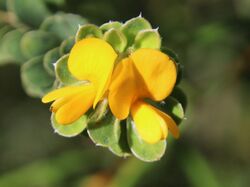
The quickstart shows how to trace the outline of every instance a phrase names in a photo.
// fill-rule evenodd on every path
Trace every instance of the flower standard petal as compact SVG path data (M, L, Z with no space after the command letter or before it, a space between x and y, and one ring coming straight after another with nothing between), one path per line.
M60 107L56 112L56 113L55 117L57 122L60 124L65 125L69 124L73 122L79 118L86 112L87 112L93 103L93 101L95 97L95 89L93 85L91 84L85 86L86 89L80 92L73 98L65 104Z
M165 54L157 50L153 49L139 49L130 55L130 58L133 60L135 68L137 72L138 77L137 79L142 81L141 84L145 87L140 94L143 97L149 97L153 99L158 101L163 99L167 97L171 92L175 84L177 76L177 72L175 63Z
M69 56L68 65L69 70L77 79L82 80L87 80L93 83L96 89L96 95L93 104L94 108L97 103L102 97L106 90L109 83L110 79L112 73L115 60L117 55L111 45L103 40L95 38L88 38L80 41L75 44L72 49Z
M136 96L136 82L135 80L133 67L131 59L127 58L125 58L118 64L114 72L112 77L112 81L109 88L109 93L108 97L109 101L109 105L113 114L120 120L124 119L128 116L130 109L132 103Z
M140 137L146 142L152 144L159 142L161 140L166 138L168 133L168 129L166 128L166 124L163 118L156 112L155 108L150 105L146 103L141 101L137 101L132 105L131 112L136 129Z

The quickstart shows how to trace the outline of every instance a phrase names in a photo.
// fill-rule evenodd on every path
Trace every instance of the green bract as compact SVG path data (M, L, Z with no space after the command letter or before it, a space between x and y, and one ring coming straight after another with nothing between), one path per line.
M26 33L23 37L20 44L22 49L22 51L25 57L28 58L36 57L37 56L42 55L46 52L59 44L59 40L56 36L51 33L45 31L41 31L37 30L39 31L31 31ZM46 42L46 45L43 44Z
M71 124L66 125L62 125L57 122L54 114L52 114L51 119L52 126L55 132L62 136L67 137L73 137L78 135L83 132L87 125L87 116L84 115L76 121Z
M115 50L119 53L123 52L127 44L127 40L123 33L120 30L112 28L113 29L111 29L106 32L105 31L104 38L108 43L112 45Z
M91 37L102 38L103 35L101 29L99 29L96 25L90 24L86 24L81 26L80 26L76 34L75 40L76 42L81 40L82 39L87 37Z
M56 75L58 79L62 84L67 85L73 84L77 82L77 81L71 74L68 69L67 64L68 59L69 55L65 55L61 57L55 64Z
M43 58L44 57L41 56L33 58L21 66L21 77L23 86L25 90L30 96L37 97L41 97L46 93L51 90L54 84L54 77L48 74L43 65Z
M132 152L138 159L149 162L156 161L160 159L164 154L166 149L166 140L163 140L155 144L149 144L145 142L141 139L136 131L134 123L131 119L127 119L127 137L129 146Z

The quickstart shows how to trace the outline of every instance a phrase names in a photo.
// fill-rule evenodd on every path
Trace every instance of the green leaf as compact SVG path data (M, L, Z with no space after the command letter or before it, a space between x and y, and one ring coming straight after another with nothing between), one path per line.
M146 30L142 30L136 35L134 43L134 48L137 49L142 48L146 48L159 49L161 46L161 38L159 34L157 29L148 29Z
M33 58L21 66L21 78L22 84L27 94L33 97L41 97L46 93L50 91L53 87L54 82L54 78L48 74L43 65L43 57L42 56L38 57Z
M55 131L55 133L57 133L62 136L67 137L73 137L78 135L84 131L85 128L86 130L87 124L87 116L85 115L81 116L79 119L72 123L71 124L63 125L60 124L56 121L54 113L52 113L51 118L51 120L52 126Z
M57 36L62 40L66 39L71 36L74 36L76 33L79 25L86 24L87 22L87 20L78 15L59 12L59 13L49 17L41 24L40 29L50 32L54 33Z
M61 56L69 53L75 43L74 37L70 37L66 39L61 43L60 48L60 54Z
M104 36L104 40L106 40L116 51L120 53L123 52L127 44L127 40L123 33L119 30L115 29L111 29L105 33Z
M69 72L67 64L69 55L68 54L63 56L56 62L55 68L56 76L59 80L61 82L66 85L74 84L74 83L78 82L78 80L74 78L72 74Z
M47 7L46 6L45 2L42 0L8 0L7 7L10 11L14 12L19 20L27 24L32 26L37 27L41 24L43 20L51 14Z
M128 47L132 45L136 36L141 30L150 29L152 28L150 23L145 19L139 16L140 17L133 18L124 23L122 27L121 28L122 31L125 35L127 39L128 43Z
M109 150L116 155L120 157L127 157L131 155L131 153L127 140L127 134L126 123L122 123L121 121L120 126L121 131L120 133L120 137L119 141L113 144L112 143L109 147Z
M123 24L117 21L111 21L107 23L105 23L99 27L103 32L105 32L111 29L120 29L122 25Z
M51 76L55 76L55 68L54 66L57 61L60 57L59 49L58 47L53 49L52 49L49 51L44 55L43 64L45 69Z
M45 31L37 30L35 31L31 31L26 33L23 37L21 41L21 47L22 51L26 58L31 58L42 55L49 50L55 47L59 44L59 41L57 37L51 33Z
M18 30L9 31L11 32L6 33L0 41L0 64L3 64L12 62L20 64L24 62L25 60L24 56L22 54L20 47L20 42L23 35L23 32L17 29Z
M91 37L102 38L103 36L102 32L96 25L90 24L86 24L81 26L80 26L76 34L75 39L76 42L81 40L87 37Z
M106 116L97 122L93 123L94 122L89 122L87 127L87 131L89 135L89 136L94 143L100 146L109 147L109 146L118 142L119 142L119 140L121 132L120 125L120 121L116 118L113 115L111 111L106 112Z
M164 155L166 148L166 142L167 141L163 140L155 144L149 144L143 141L139 136L136 130L136 128L134 123L129 117L127 120L127 137L129 146L134 156L143 161L150 162L156 161L161 159L160 158Z

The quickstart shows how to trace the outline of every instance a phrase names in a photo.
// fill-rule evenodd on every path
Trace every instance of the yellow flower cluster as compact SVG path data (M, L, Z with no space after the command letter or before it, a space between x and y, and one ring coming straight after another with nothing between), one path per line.
M117 62L118 55L109 43L101 39L93 38L86 38L76 43L71 50L68 61L68 68L70 72L75 78L79 80L79 84L75 85L67 86L57 89L49 93L42 98L42 102L47 103L52 102L51 109L55 116L57 122L63 125L69 124L78 119L92 107L95 108L98 102L105 98L108 98L109 106L114 116L121 120L125 120L130 114L134 122L137 131L139 135L145 142L153 144L167 137L168 130L172 133L174 137L179 137L179 132L178 127L172 118L143 100L147 98L156 101L160 101L169 96L173 89L177 78L177 71L175 63L165 54L158 50L145 48L139 49L132 53L127 57Z

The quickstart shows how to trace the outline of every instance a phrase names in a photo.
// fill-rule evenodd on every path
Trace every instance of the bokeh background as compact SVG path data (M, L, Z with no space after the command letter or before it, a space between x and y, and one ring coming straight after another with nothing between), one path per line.
M79 14L98 25L111 20L125 21L140 14L140 13L152 23L155 28L159 27L159 31L163 38L164 45L172 49L179 55L180 61L184 67L184 75L180 86L187 93L188 105L186 112L186 119L181 123L182 133L180 140L169 143L164 159L154 163L145 163L133 158L123 159L115 156L105 148L97 147L84 136L69 138L61 137L53 132L49 121L50 115L48 108L37 99L30 98L24 93L20 81L19 67L15 65L0 66L0 187L104 187L108 186L131 187L183 187L250 187L250 98L250 0L244 0L104 0L67 0L58 6L48 3L49 8L55 12L60 10Z

